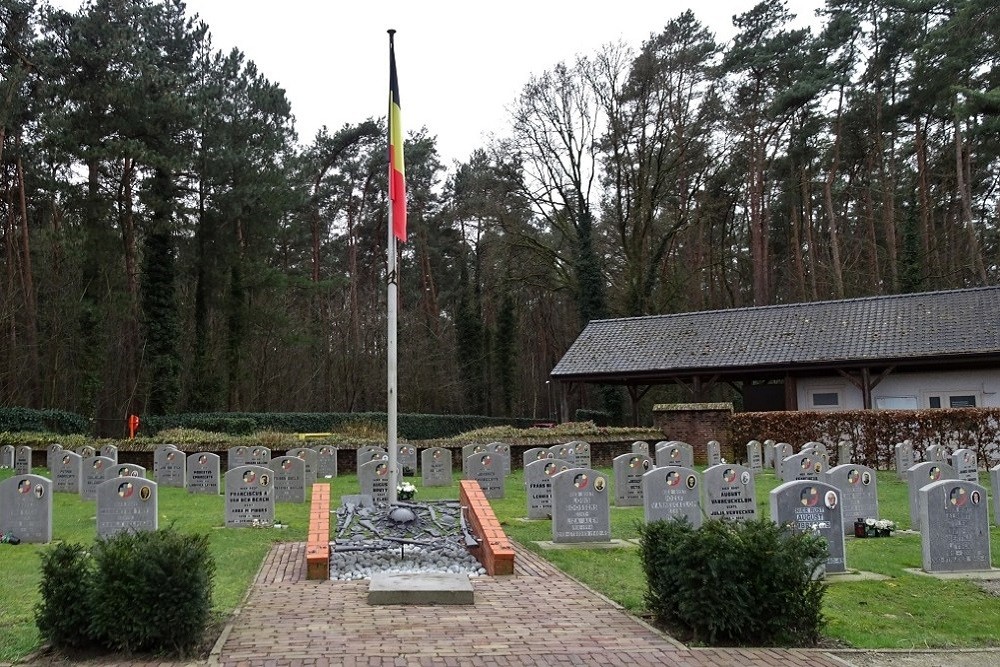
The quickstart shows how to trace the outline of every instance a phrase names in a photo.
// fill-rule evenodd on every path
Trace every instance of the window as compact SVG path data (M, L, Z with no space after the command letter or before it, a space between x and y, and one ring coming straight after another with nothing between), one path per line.
M813 407L837 407L840 405L838 392L816 392L812 394L812 403Z
M941 396L932 396L928 398L929 403L929 407L933 409L934 408L941 408Z
M976 395L953 395L949 397L949 406L952 408L963 408L976 407Z
M884 397L875 397L875 405L876 409L916 409L918 405L916 396L886 396Z
M927 395L927 404L929 408L933 409L945 407L954 408L972 408L977 407L979 393L968 393L954 394L949 393L941 395Z

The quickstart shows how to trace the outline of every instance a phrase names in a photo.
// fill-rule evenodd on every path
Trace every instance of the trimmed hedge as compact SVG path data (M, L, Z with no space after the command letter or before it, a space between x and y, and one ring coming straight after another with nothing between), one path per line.
M575 412L575 422L583 422L592 421L596 426L603 427L609 426L612 420L612 416L609 412L605 411L585 409L577 409Z
M44 410L17 407L13 408L0 408L0 431L17 432L47 432L67 435L74 434L87 434L90 430L88 421L79 415L61 410L45 409Z

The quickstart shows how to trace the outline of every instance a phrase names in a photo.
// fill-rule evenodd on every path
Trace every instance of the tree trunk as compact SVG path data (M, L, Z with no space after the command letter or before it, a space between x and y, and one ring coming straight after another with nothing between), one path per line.
M988 278L972 219L971 196L971 186L969 182L969 173L970 169L968 152L965 148L960 122L956 118L955 125L956 179L956 184L960 200L960 222L967 235L969 259L973 266L981 285L988 285Z
M33 281L33 274L30 250L30 241L26 200L26 190L22 160L19 154L16 162L19 194L19 206L21 221L21 281L24 299L25 315L25 340L29 367L27 372L28 398L30 407L41 407L41 389L38 341L37 312L37 301Z

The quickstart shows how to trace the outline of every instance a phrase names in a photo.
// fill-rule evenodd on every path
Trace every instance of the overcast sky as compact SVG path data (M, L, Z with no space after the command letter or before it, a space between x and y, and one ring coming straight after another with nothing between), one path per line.
M445 0L186 0L189 13L197 13L210 28L215 48L226 51L235 46L244 52L267 78L283 87L291 103L300 142L308 143L322 125L332 129L386 114L388 80L388 28L396 29L396 52L404 132L424 126L438 139L438 150L445 164L466 159L473 149L484 145L488 133L503 134L508 124L506 111L532 74L540 74L561 61L572 61L577 54L589 54L604 44L620 40L636 48L651 34L689 7L723 41L733 36L731 17L755 6L755 0L617 0L598 2L591 0L506 0L491 3ZM822 0L789 0L789 8L804 22L812 22ZM53 4L75 10L80 4L79 0L52 0Z

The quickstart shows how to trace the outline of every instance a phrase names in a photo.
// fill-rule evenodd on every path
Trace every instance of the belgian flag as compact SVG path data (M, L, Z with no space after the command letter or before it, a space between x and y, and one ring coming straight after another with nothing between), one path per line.
M391 202L393 233L401 242L406 242L406 193L404 163L403 142L400 114L400 100L393 42L394 30L389 30L390 83L388 121L389 119L389 197Z

